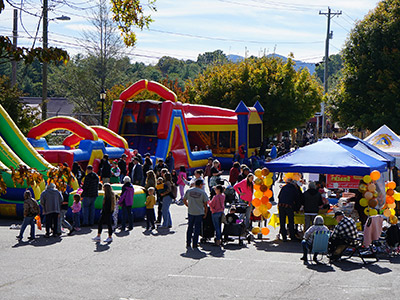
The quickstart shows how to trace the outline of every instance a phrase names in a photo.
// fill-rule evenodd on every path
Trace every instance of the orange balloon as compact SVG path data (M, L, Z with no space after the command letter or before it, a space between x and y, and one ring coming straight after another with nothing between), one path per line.
M372 193L368 191L369 192L365 192L364 197L365 199L369 200L373 198L373 194Z
M390 181L389 183L388 181L388 188L391 189L395 189L396 187L396 183L394 181Z
M390 217L391 215L391 213L389 209L385 209L383 213L384 216L386 217Z
M268 209L268 210L272 208L272 203L270 202L269 201L266 205Z
M388 204L387 207L390 209L395 209L396 205L395 203L390 203L392 204Z
M266 192L266 196L269 198L272 198L273 194L272 190L268 189Z
M298 181L302 180L301 179L301 176L299 174L295 174L294 176L293 174L293 180Z
M260 191L264 192L263 193L267 191L268 189L269 188L265 185L263 183L260 187Z
M254 198L252 201L253 206L255 207L259 207L261 204L261 200L258 198Z
M261 204L267 205L265 204L269 203L269 198L265 196L264 195L261 199Z
M254 189L254 190L259 191L260 189L260 185L255 184L253 185Z
M388 189L386 192L387 195L392 196L394 195L394 190L392 189Z
M375 170L371 172L370 175L371 179L375 181L378 180L379 180L379 179L381 175L379 171Z
M392 204L396 201L395 200L393 196L388 196L387 194L386 199L386 203L388 204Z
M269 174L269 170L268 169L264 167L262 170L262 174L263 176L267 176Z
M264 235L268 235L270 232L269 228L265 227L261 229L261 233Z
M373 198L369 200L368 203L369 207L374 208L377 206L378 202L376 199Z

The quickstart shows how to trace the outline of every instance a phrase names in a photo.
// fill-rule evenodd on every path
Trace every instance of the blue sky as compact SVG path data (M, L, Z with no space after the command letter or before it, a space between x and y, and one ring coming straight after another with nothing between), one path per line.
M130 56L132 60L155 64L159 58L166 55L182 59L196 60L199 54L220 49L226 54L232 54L244 56L269 54L274 52L286 56L292 52L296 59L312 62L320 62L324 55L327 17L319 15L319 11L326 12L329 5L334 12L342 11L342 16L332 18L331 27L333 34L330 49L330 55L339 52L356 21L361 19L376 6L377 1L363 0L308 1L302 0L269 1L265 0L157 0L157 12L151 12L154 21L149 30L137 31L138 42L135 48L128 48L123 51ZM96 1L78 0L52 1L48 2L55 5L49 13L50 18L63 15L71 17L71 21L52 21L49 25L49 45L61 47L68 50L70 54L84 53L84 49L76 39L83 39L82 30L91 30L90 20L91 14L90 8ZM19 22L19 46L32 46L38 24L39 18L29 14L41 15L41 0L24 0L24 7L29 13L23 12L21 17L26 33ZM6 3L6 9L0 16L0 35L11 35L12 27L12 7ZM41 45L41 41L38 37L35 45ZM20 6L19 1L12 1ZM41 28L37 34L41 36Z

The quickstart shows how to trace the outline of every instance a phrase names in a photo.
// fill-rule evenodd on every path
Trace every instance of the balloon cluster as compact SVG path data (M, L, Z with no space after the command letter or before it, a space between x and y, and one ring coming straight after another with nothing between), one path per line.
M298 173L286 173L283 179L286 182L289 178L294 180L295 181L300 181L301 179L301 175Z
M364 211L365 215L370 216L377 215L378 211L376 208L378 204L378 200L377 199L379 195L376 189L376 184L375 182L379 179L381 175L379 171L375 170L370 173L370 175L363 176L363 181L359 185L359 191L363 194L363 198L361 198L359 203L363 207L365 207Z
M383 214L384 216L389 218L389 222L392 224L397 224L398 220L396 216L395 215L395 208L396 206L395 201L400 201L400 194L396 190L395 192L396 184L394 181L390 181L385 184L386 196L386 202L382 209L383 210Z
M273 195L272 191L270 188L273 183L272 177L274 173L270 173L266 167L262 169L256 169L254 173L255 177L254 184L254 197L251 204L255 207L253 211L254 216L259 217L260 215L262 219L268 219L272 214L268 211L273 207L269 200ZM253 234L257 234L261 232L264 235L268 235L270 231L267 227L259 228L261 227L255 227L251 230Z

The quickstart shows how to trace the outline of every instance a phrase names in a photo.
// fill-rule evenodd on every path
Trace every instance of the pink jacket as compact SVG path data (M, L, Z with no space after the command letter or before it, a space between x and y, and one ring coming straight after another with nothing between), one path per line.
M71 208L72 209L72 213L76 213L80 212L81 208L81 204L79 201L78 203L74 202Z
M253 196L253 190L247 186L247 180L246 178L241 181L233 186L234 189L238 194L242 193L244 194L240 196L241 199L250 203L251 203Z
M218 194L220 195L216 195L211 199L213 200L208 201L208 204L210 208L212 213L215 214L213 213L223 212L225 207L225 194Z
M177 185L186 185L185 181L187 178L186 172L179 172L178 176ZM184 178L185 180L182 179Z

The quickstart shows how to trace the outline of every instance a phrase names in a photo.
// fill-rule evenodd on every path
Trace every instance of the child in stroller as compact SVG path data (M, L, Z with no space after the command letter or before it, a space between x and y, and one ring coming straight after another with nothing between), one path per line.
M230 209L230 213L226 215L223 233L224 241L225 243L229 241L229 236L236 236L238 237L239 245L243 244L241 237L245 235L246 232L244 223L242 222L236 214L236 207L232 205Z

